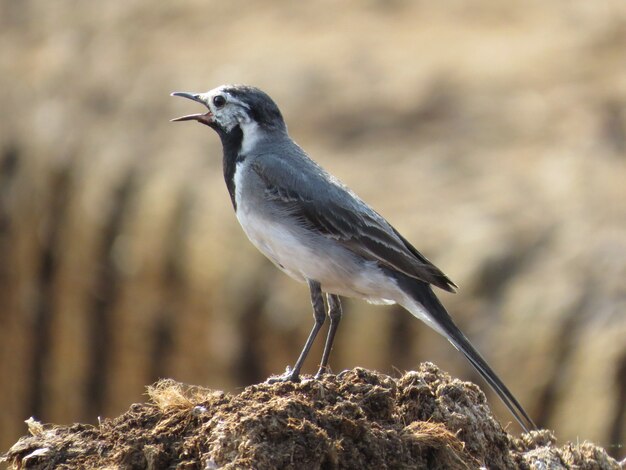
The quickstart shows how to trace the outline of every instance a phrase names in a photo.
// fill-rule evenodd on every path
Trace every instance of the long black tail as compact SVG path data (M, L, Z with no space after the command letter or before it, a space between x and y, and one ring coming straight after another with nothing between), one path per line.
M448 313L428 284L398 273L395 277L400 288L409 295L425 309L444 335L469 361L498 395L524 430L528 432L537 428L532 420L513 395L453 321ZM420 317L421 312L411 312Z

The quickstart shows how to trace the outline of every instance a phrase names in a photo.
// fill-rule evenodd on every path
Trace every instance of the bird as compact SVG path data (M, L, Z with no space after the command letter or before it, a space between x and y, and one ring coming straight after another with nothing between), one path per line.
M203 93L175 92L170 95L195 101L205 106L206 112L181 116L170 121L196 121L213 129L219 136L223 149L223 174L236 217L251 243L287 275L308 285L313 312L314 324L295 365L273 381L298 381L303 364L328 315L329 326L316 379L329 372L328 362L342 314L340 296L364 299L370 303L398 304L446 338L464 356L494 390L526 433L537 427L518 401L457 326L434 292L433 287L454 293L458 287L445 274L423 255L386 220L345 185L315 162L290 136L280 108L268 94L252 85L222 85Z

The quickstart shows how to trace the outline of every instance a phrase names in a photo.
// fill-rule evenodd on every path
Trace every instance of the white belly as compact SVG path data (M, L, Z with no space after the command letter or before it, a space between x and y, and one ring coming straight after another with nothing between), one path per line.
M283 225L273 223L242 208L237 213L237 217L245 233L254 246L258 249L276 265L292 277L300 281L304 281L308 279L317 279L325 271L323 262L312 252L311 248L302 243L300 239Z
M299 281L315 280L320 283L325 292L359 298L376 303L392 303L399 300L399 292L395 282L385 275L376 262L364 260L334 240L326 238L322 235L313 233L298 225L296 220L285 214L280 213L276 207L272 209L264 204L272 204L263 200L255 194L246 194L246 205L242 197L242 167L239 163L235 173L235 199L237 207L237 218L247 236L256 247L277 266L291 277Z
M310 238L300 232L299 236L283 224L269 221L240 209L236 215L244 231L252 243L277 266L291 277L299 281L314 280L318 281L325 292L359 298L375 303L394 303L398 293L397 286L383 273L375 262L362 262L351 253L331 240L324 241L323 247L314 240L314 236ZM295 230L304 230L296 227Z

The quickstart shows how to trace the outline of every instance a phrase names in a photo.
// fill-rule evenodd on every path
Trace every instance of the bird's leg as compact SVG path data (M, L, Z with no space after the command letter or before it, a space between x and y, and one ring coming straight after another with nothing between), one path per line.
M327 372L329 359L336 332L338 328L342 315L342 310L340 298L334 294L327 294L328 308L328 314L330 322L330 325L324 348L320 367L315 377L319 378Z
M307 356L318 333L324 323L326 318L324 301L320 283L316 281L308 280L315 323L311 331L302 351L293 368L280 377L273 377L268 382L287 381L298 381L301 368Z

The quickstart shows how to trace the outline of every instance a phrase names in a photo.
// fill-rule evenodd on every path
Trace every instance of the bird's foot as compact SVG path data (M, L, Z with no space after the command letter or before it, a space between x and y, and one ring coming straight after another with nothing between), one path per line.
M315 375L314 378L317 380L321 380L326 375L332 374L328 366L321 366Z
M271 384L281 382L300 382L299 372L295 370L291 370L291 368L287 365L286 371L282 374L269 377L266 381L266 383Z

